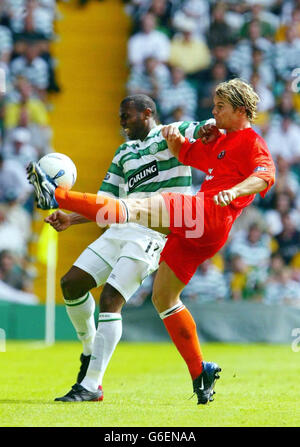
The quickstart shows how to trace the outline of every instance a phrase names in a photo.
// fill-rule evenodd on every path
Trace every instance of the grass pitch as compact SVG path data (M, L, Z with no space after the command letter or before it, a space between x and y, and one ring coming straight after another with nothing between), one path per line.
M300 427L299 386L300 364L300 352L293 352L290 346L207 344L203 345L205 359L215 361L222 367L221 379L217 382L215 401L205 406L196 406L196 397L189 399L192 394L192 387L187 368L172 344L146 344L120 343L110 363L104 379L104 402L66 403L54 402L53 398L65 394L74 382L79 368L80 343L58 343L52 347L45 348L37 343L21 342L8 342L4 353L0 351L0 427L187 427Z

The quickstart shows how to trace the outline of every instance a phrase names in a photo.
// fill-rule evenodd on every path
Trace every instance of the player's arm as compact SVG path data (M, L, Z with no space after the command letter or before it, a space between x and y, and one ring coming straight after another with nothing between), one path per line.
M221 190L218 194L214 196L214 202L218 205L222 206L226 206L230 204L234 200L239 197L246 196L262 192L268 187L268 182L261 178L251 175L246 179L233 187L227 190Z
M192 140L196 140L200 139L203 144L214 142L222 134L215 125L213 118L208 120L204 120L200 122L188 122L174 123L169 125L162 128L162 135L166 140L168 144L168 148L177 159L179 159L179 153L184 143L188 143Z
M162 127L162 136L166 139L170 152L183 164L206 172L209 162L211 156L211 152L216 140L219 136L219 132L216 126L213 126L217 131L215 136L211 135L211 142L206 139L204 144L200 138L193 141L182 135L177 127L173 125ZM200 135L200 128L197 133Z
M250 156L246 159L244 165L240 167L244 171L246 179L231 188L227 190L220 191L214 198L215 204L222 206L226 206L234 200L239 197L260 193L263 198L270 188L271 188L275 181L275 165L268 149L264 141L262 140L257 140L251 149Z
M58 210L53 213L44 219L45 222L50 224L56 231L60 232L65 230L71 226L72 225L81 224L91 222L90 220L79 214L75 213L66 213L60 210Z

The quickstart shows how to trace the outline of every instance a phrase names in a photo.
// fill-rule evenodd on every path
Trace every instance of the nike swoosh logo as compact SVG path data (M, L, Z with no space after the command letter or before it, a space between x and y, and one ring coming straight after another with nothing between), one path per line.
M204 390L204 385L203 376L201 379L201 384L199 388L200 390Z

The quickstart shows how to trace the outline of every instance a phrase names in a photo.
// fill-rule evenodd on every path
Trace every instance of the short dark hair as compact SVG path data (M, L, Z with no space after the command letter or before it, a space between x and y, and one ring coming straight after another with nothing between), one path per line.
M146 109L149 108L151 111L154 118L158 117L157 116L157 111L155 102L149 96L142 94L134 94L136 95L131 95L124 98L121 103L120 105L122 106L128 103L132 103L137 111L142 112Z

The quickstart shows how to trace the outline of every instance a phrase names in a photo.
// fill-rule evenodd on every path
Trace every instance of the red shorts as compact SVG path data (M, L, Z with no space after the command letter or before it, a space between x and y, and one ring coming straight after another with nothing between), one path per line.
M160 258L160 262L165 261L178 278L184 283L188 283L196 271L197 267L207 259L215 255L223 246L226 242L232 226L236 218L241 214L241 210L235 210L231 206L221 207L215 204L212 197L207 196L203 193L192 196L176 193L162 193L166 205L170 216L170 233L167 237L167 241Z

